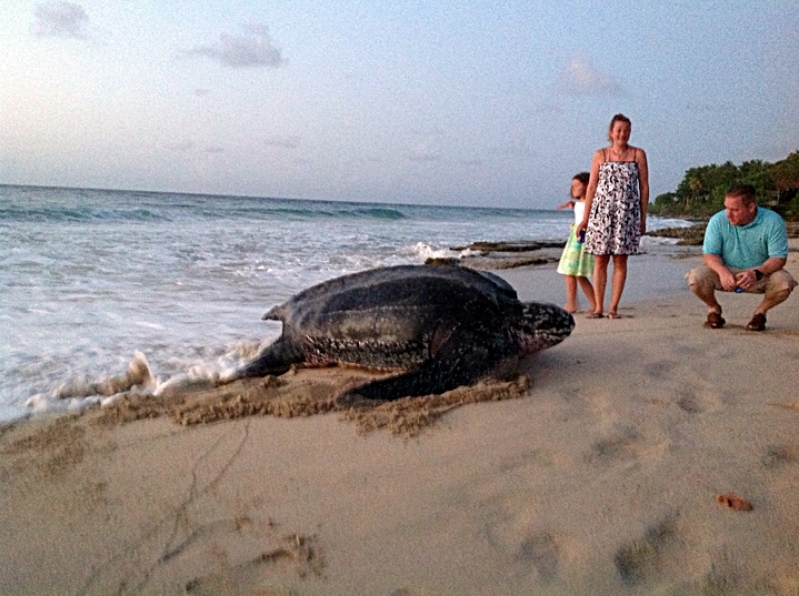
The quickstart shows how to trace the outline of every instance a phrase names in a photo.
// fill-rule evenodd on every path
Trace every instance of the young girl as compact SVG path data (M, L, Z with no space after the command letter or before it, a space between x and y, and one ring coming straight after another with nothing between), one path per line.
M558 266L557 271L565 276L567 292L567 302L564 308L568 313L575 313L578 309L577 288L578 282L588 300L590 312L594 312L596 308L594 289L589 279L592 274L594 266L594 256L584 251L584 244L577 234L577 225L583 220L585 211L585 196L590 176L589 172L581 172L573 177L571 185L571 195L573 199L557 207L558 210L570 208L574 210L575 223L571 225L569 237Z

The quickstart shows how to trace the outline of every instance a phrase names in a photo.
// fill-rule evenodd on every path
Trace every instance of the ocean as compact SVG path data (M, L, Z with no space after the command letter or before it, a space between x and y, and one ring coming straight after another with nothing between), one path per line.
M41 411L63 411L101 402L96 384L124 374L132 361L147 363L159 388L176 379L211 377L232 369L280 334L280 324L260 320L264 311L310 285L338 276L378 266L421 263L430 257L461 257L469 252L450 249L477 241L565 241L573 217L571 211L456 207L343 202L105 190L0 186L0 421L8 421ZM688 222L650 218L649 229L684 225ZM563 201L553 197L553 206Z

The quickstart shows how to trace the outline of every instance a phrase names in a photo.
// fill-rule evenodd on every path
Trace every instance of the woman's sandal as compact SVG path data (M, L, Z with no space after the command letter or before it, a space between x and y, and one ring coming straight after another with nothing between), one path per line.
M591 312L586 315L587 320L588 319L599 319L604 318L604 313Z
M610 319L617 320L622 318L622 315L614 311L612 311L608 313L607 317Z

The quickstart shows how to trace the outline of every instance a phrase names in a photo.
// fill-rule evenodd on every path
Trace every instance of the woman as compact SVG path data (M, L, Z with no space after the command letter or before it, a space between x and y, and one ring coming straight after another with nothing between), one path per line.
M596 151L593 157L587 193L584 219L577 227L577 234L585 230L586 251L595 255L594 278L595 309L589 314L589 318L604 318L604 300L609 262L613 256L612 292L608 317L612 319L620 318L618 307L627 277L627 255L637 253L641 236L646 230L646 218L649 195L648 166L645 150L628 144L631 131L631 121L622 114L616 114L611 120L608 137L611 145Z

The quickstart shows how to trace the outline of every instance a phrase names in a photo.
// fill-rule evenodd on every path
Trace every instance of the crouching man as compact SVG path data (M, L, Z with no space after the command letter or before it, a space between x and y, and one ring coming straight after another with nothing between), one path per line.
M692 269L686 276L692 292L709 307L709 311L705 325L713 329L723 327L722 308L715 296L716 291L755 293L764 294L763 301L759 304L747 326L750 331L764 331L766 324L766 311L786 300L797 283L788 271L784 269L788 254L788 240L785 222L777 213L757 206L755 188L749 185L739 185L730 189L725 198L725 210L715 214L709 221L703 243L704 264Z

